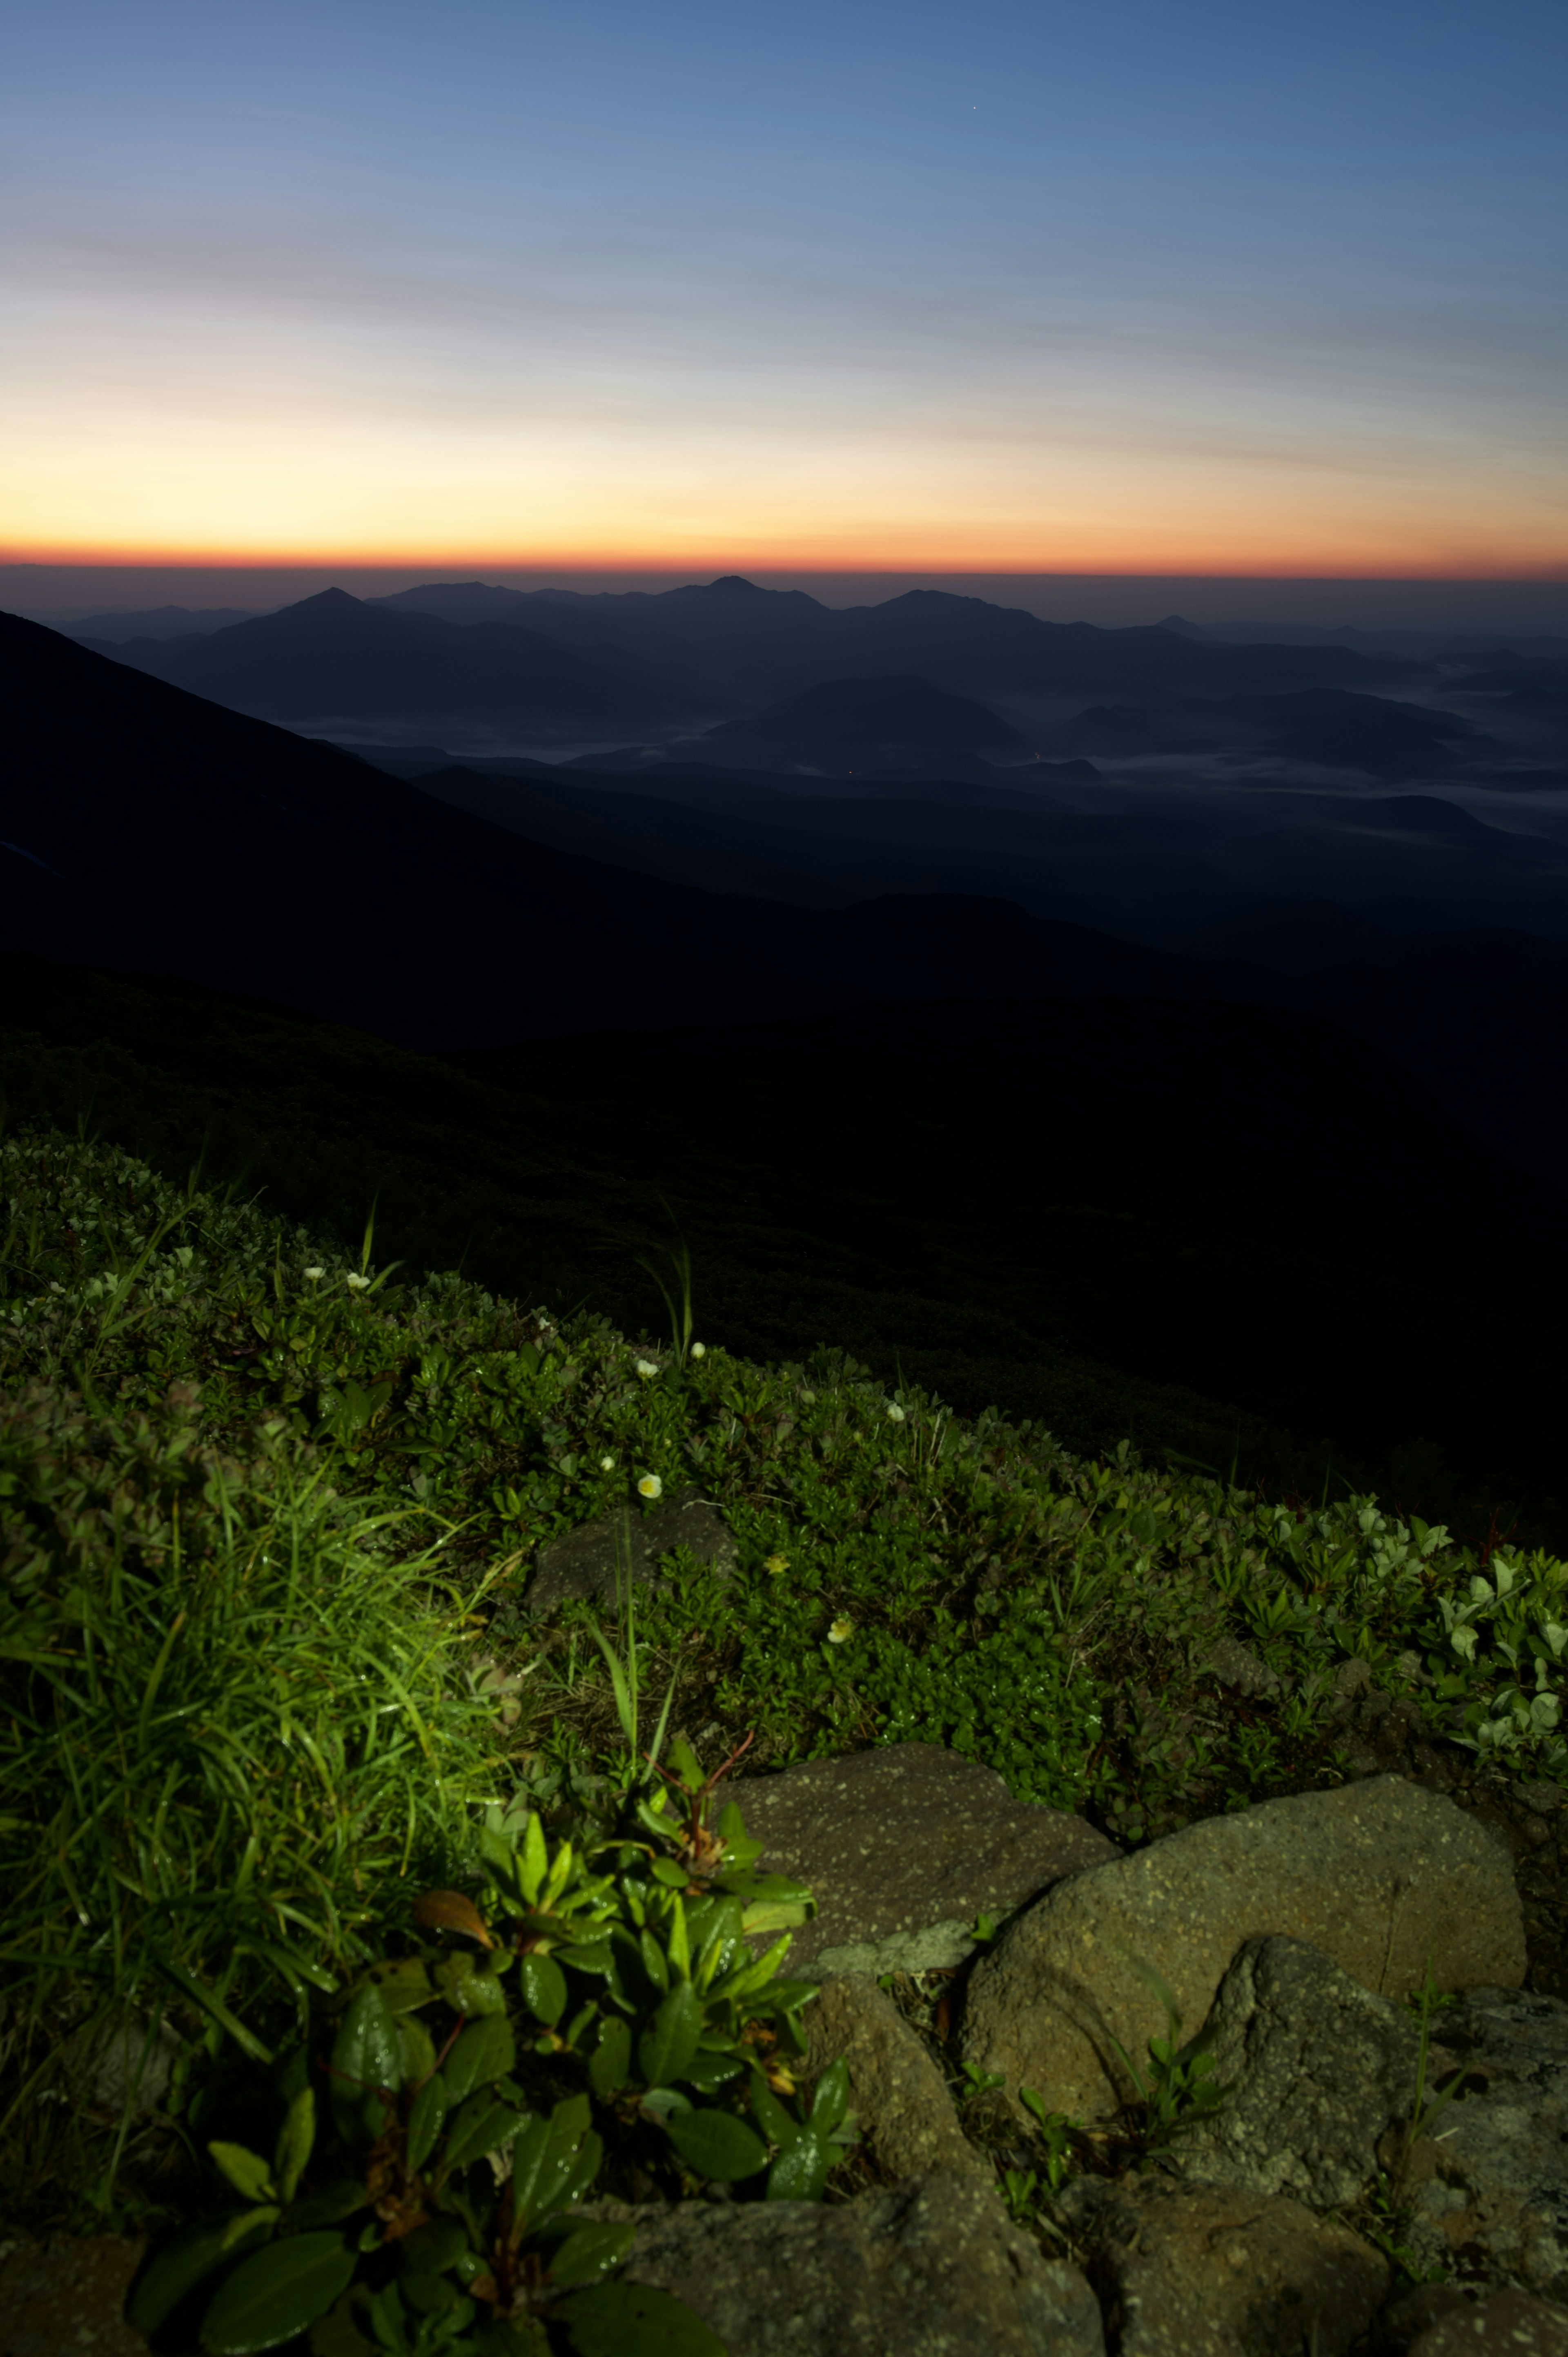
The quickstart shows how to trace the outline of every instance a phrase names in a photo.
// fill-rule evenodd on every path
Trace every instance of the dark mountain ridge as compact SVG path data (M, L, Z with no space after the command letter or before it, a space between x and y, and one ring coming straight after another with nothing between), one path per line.
M828 678L912 673L962 694L1074 693L1137 686L1212 696L1334 685L1369 687L1408 674L1410 663L1374 659L1343 647L1242 646L1195 641L1164 629L1104 630L1089 624L1052 625L1025 611L942 591L914 590L875 606L834 609L800 591L775 591L730 576L660 592L510 591L481 585L428 585L385 602L456 616L515 612L539 631L623 640L630 651L648 651L650 629L700 660L714 688L747 702L771 701Z
M333 588L275 613L207 634L101 646L116 661L257 718L485 723L580 734L634 725L669 724L692 714L693 705L661 687L628 681L544 635L495 621L463 627L418 612L391 613Z

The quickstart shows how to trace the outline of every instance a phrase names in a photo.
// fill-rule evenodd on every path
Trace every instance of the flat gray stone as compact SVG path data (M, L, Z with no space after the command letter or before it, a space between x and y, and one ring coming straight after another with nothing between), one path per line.
M1183 2136L1177 2148L1184 2177L1257 2193L1290 2195L1320 2211L1352 2206L1373 2179L1379 2168L1377 2145L1387 2128L1409 2119L1416 2088L1418 2034L1409 2012L1366 1989L1317 1950L1294 1940L1275 1937L1247 1943L1225 1975L1207 2024L1216 2083L1227 2091L1222 2107L1209 2119Z
M1103 2357L1104 2342L1097 2300L1077 2267L1044 2257L1032 2237L1009 2222L994 2192L970 2176L938 2171L842 2205L777 2202L727 2203L692 2201L654 2210L604 2203L584 2206L591 2215L634 2222L639 2233L620 2273L629 2281L658 2287L685 2302L725 2343L728 2357Z
M1519 1985L1527 1966L1521 1911L1508 1857L1487 1832L1447 1799L1391 1775L1210 1819L1068 1881L1026 1910L975 1966L966 1998L961 2050L965 2061L1003 2074L1008 2093L1033 2087L1051 2108L1090 2120L1112 2117L1135 2092L1115 2048L1142 2059L1150 2037L1165 2033L1165 2008L1148 1976L1156 1973L1171 1989L1187 2037L1204 2022L1235 1953L1249 1940L1279 1933L1318 1948L1371 1992L1402 1998L1422 1985L1429 1957L1440 1990Z
M805 1978L933 1969L956 1964L973 1949L968 1932L979 1913L1004 1915L1067 1877L1119 1854L1106 1836L1069 1813L1015 1800L996 1772L935 1745L884 1746L839 1759L800 1763L780 1772L733 1781L724 1789L740 1807L747 1834L764 1842L759 1868L796 1876L811 1889L818 1915L793 1935L788 1970Z
M664 1588L671 1583L656 1572L660 1558L682 1546L725 1578L734 1573L736 1558L733 1538L712 1504L690 1489L647 1507L639 1501L628 1510L598 1517L542 1547L523 1598L525 1611L538 1618L558 1611L570 1601L614 1602L618 1580L625 1580L619 1556L624 1541L629 1541L629 1567L636 1585Z

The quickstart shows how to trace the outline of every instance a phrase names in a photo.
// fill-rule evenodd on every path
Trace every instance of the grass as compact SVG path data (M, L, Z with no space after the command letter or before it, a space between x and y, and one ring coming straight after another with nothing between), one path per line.
M542 1542L612 1510L641 1513L640 1480L713 1498L736 1544L733 1577L677 1555L666 1590L608 1620L611 1646L711 1765L754 1732L745 1770L888 1741L936 1741L998 1770L1016 1795L1086 1813L1124 1842L1338 1776L1334 1678L1349 1657L1419 1707L1428 1731L1530 1775L1563 1771L1558 1713L1568 1566L1545 1554L1475 1553L1364 1498L1279 1503L1206 1475L1153 1469L1126 1444L1101 1458L1072 1454L1034 1422L957 1415L917 1387L887 1389L839 1351L772 1366L687 1348L683 1288L670 1346L499 1298L456 1276L374 1267L370 1232L357 1253L198 1186L175 1187L117 1148L38 1129L0 1142L0 1839L8 1899L0 1951L0 2199L19 2217L125 2216L111 2201L162 2199L151 2161L138 2178L124 2108L81 2099L84 2053L129 2022L148 2048L166 2018L190 2058L279 2040L312 1989L343 1978L430 1879L462 1878L483 1804L526 1788L546 1802L593 1777L625 1747L611 1671L581 1606L542 1626L522 1609L524 1571ZM1208 1665L1223 1639L1240 1640L1279 1682L1272 1697L1240 1699ZM174 2097L160 2115L170 2150L179 2135Z

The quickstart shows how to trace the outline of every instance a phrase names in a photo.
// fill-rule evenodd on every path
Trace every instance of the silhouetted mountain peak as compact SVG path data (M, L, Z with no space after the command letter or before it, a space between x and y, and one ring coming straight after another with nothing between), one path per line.
M714 590L743 591L754 594L762 594L757 586L738 576L728 576L716 578L709 587Z

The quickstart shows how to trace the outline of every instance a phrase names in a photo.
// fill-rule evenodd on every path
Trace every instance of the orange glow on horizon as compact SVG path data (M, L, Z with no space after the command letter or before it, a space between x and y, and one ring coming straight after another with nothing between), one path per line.
M436 574L503 572L718 576L804 571L818 574L1155 578L1568 582L1568 555L1543 559L1538 551L1446 549L1416 555L1398 545L1326 554L1320 544L1244 554L1176 541L1144 550L1104 545L1058 545L1024 553L966 538L953 544L823 545L810 541L696 548L682 545L449 546L388 542L215 547L195 544L68 542L0 544L0 566L234 571L427 570Z

